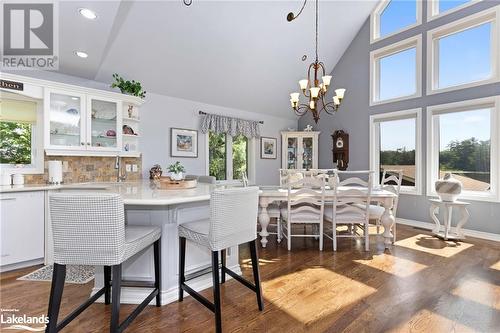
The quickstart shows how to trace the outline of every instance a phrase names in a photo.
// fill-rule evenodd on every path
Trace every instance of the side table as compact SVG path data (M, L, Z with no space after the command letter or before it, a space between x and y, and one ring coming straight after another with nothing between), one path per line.
M452 239L464 239L465 237L462 231L462 227L468 222L470 215L466 207L470 204L465 202L460 201L450 202L443 201L439 199L429 199L431 204L430 209L430 215L432 219L436 225L432 232L437 236L445 240ZM451 228L453 208L455 207L459 209L460 215L460 219L455 227L453 233ZM443 215L444 219L444 229L445 230L441 231L441 224L438 218L437 214L440 207L444 209Z

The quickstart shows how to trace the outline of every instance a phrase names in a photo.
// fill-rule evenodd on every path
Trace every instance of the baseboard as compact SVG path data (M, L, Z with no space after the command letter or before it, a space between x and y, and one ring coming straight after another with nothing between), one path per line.
M500 242L500 234L491 233L479 231L468 229L462 229L465 236L488 240L493 241ZM397 218L397 223L400 224L416 227L428 230L432 230L435 228L435 224L433 223L418 221L409 219Z
M123 287L121 292L120 301L121 304L139 304L148 296L151 291L151 288ZM208 273L191 280L186 283L196 291L200 291L212 287L212 277L211 273ZM176 286L161 291L162 306L163 305L178 301L178 287ZM228 268L237 274L242 276L240 265L236 265ZM100 303L104 303L104 298L102 295L96 302ZM93 295L99 290L94 287L92 290L91 295ZM226 281L233 278L226 273ZM149 305L155 305L155 299L153 299ZM188 293L184 292L185 297L189 297Z
M36 259L22 262L4 265L0 267L0 273L2 273L10 271L24 268L42 264L43 264L45 259L41 258L40 259Z

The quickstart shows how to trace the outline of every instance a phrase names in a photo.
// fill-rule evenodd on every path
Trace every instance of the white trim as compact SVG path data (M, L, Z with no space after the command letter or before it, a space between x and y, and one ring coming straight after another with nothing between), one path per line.
M408 26L404 27L389 34L383 37L380 37L380 14L384 11L391 1L392 0L382 0L374 9L370 16L370 44L372 44L401 33L411 29L422 24L422 15L423 11L422 7L422 0L416 0L416 22Z
M498 19L500 16L500 5L483 11L478 13L436 28L427 32L427 94L429 95L473 87L500 81L500 66L498 58L500 41L500 23ZM459 32L461 32L489 22L492 24L491 37L491 61L492 59L491 67L492 73L491 77L486 79L467 83L443 88L438 88L438 79L439 71L438 67L439 61L439 52L438 43L439 39Z
M369 119L369 133L370 137L369 148L369 156L370 170L376 170L374 182L380 183L378 170L380 169L379 152L380 148L379 145L380 139L379 126L375 126L381 121L385 121L402 119L415 119L415 187L403 186L401 188L401 194L407 194L420 195L423 193L422 188L422 126L422 108L415 108L417 109L412 109L386 113L371 115Z
M427 22L440 18L447 15L461 10L482 1L483 0L469 0L469 2L463 4L450 9L443 12L439 13L439 1L441 0L428 0L427 5Z
M490 178L491 190L489 193L485 193L470 191L464 191L459 197L460 199L493 202L498 202L500 198L500 177L499 173L500 139L500 96L493 96L484 98L469 100L458 102L429 106L427 110L427 196L437 196L433 184L438 179L439 165L439 130L439 119L434 115L472 110L486 107L492 109L491 113L490 136L491 147L490 164Z
M421 97L422 95L422 37L420 34L415 36L370 52L370 106ZM379 76L380 72L379 59L407 50L415 47L416 51L416 62L415 66L416 76L415 75L416 80L415 84L416 90L414 94L383 100L379 100Z
M465 236L482 239L493 241L500 242L500 234L485 232L475 230L467 229L462 229ZM414 220L409 219L397 218L395 223L399 224L411 226L428 230L432 230L436 227L435 223L425 222Z

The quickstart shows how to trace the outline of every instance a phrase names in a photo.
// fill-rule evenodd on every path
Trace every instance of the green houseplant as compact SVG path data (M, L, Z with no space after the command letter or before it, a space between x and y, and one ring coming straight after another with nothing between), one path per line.
M175 163L168 166L168 168L167 168L170 173L170 178L173 180L182 180L183 178L183 174L185 171L185 169L183 165L178 161L175 162Z
M145 98L146 93L147 92L142 90L142 86L140 82L133 80L132 81L126 80L116 73L112 77L116 80L111 85L112 88L119 88L122 93L131 95L136 96L141 98Z

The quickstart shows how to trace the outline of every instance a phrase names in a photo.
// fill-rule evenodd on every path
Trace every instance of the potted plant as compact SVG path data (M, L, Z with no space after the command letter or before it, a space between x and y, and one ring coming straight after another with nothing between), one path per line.
M142 90L142 86L141 83L134 80L130 81L123 78L116 73L112 77L116 80L111 85L112 88L119 88L122 93L135 96L142 98L145 98L146 93L147 92Z
M183 172L185 172L185 169L183 165L178 161L177 161L169 166L168 165L168 170L170 173L170 178L173 180L182 180L183 178Z

